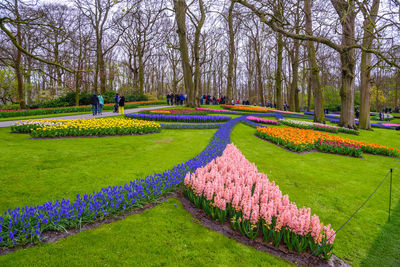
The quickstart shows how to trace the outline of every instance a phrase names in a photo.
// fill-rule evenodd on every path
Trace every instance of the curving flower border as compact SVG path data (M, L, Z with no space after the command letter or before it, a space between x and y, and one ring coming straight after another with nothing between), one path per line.
M177 130L184 129L214 129L219 128L224 124L160 124L163 129L179 129Z

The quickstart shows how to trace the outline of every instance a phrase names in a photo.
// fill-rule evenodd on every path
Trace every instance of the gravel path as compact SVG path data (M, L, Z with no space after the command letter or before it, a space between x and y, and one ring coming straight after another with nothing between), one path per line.
M91 113L78 115L67 116L55 117L50 117L44 119L82 119L97 118L108 117L118 115L118 114L111 111L107 111L109 112L103 112L102 115L93 116ZM166 108L171 106L154 106L152 107L147 107L131 109L125 109L125 114L141 111L157 109ZM4 121L0 122L0 127L7 127L12 126L16 122L21 120L13 120L11 121ZM41 119L39 118L34 118L37 119Z

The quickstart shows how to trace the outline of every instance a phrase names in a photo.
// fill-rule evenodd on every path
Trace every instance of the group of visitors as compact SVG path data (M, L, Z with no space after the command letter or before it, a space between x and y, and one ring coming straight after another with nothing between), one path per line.
M210 105L210 104L215 105L222 104L226 104L226 96L223 96L219 98L217 98L214 96L211 97L208 93L207 95L203 95L200 99L200 103L201 105L205 104Z
M183 105L185 102L187 98L187 96L181 93L175 93L177 94L171 93L169 95L168 93L166 97L167 101L167 105Z
M96 95L96 93L94 93L91 98L92 110L93 116L98 115L102 115L102 112L104 104L104 100L101 94L99 92L99 95Z
M121 97L117 92L114 98L114 113L118 112L119 115L123 115L124 113L125 97L122 95Z
M379 120L383 121L387 118L388 118L389 115L387 114L392 113L392 109L390 108L383 108L381 112L379 112Z
M90 101L92 105L92 110L93 116L100 115L102 115L102 112L104 104L104 100L100 92L98 95L95 92L91 97ZM114 99L114 113L118 112L120 115L124 114L125 97L123 96L119 96L118 92Z

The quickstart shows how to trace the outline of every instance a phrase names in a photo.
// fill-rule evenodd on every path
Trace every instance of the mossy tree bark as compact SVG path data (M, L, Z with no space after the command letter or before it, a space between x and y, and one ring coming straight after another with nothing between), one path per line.
M323 95L320 83L319 70L316 58L315 46L313 41L307 41L308 60L308 64L310 69L310 86L313 93L314 99L314 121L322 123L325 122L324 108L323 103ZM309 36L313 34L311 14L311 0L304 0L305 24L306 32ZM308 106L309 110L311 103L311 98L309 93Z
M233 11L235 2L231 0L231 2L228 13L228 18L229 40L229 57L228 66L227 87L227 92L226 99L227 103L230 103L233 98L233 88L234 72L234 68L235 46L235 35L233 25Z
M361 80L360 85L360 96L361 100L360 105L360 109L359 128L367 130L371 129L370 118L370 92L372 80L371 75L371 68L372 70L371 61L371 54L363 50L361 56L360 76ZM372 43L374 39L375 23L377 15L379 10L380 0L374 0L369 13L367 10L363 10L364 16L363 29L364 27L364 34L362 44L363 47L369 49L372 47Z
M340 19L342 30L342 39L341 41L342 47L346 47L340 53L342 76L342 82L340 91L341 101L341 114L339 124L340 126L350 128L356 128L354 117L354 87L355 69L356 61L354 48L350 48L355 45L355 20L357 13L355 7L355 0L331 0L332 3Z
M193 74L189 58L188 47L186 33L186 12L187 6L185 0L174 0L175 17L178 29L177 31L179 39L179 50L180 50L182 66L184 83L185 83L185 88L188 95L187 104L188 106L195 107L196 105L196 101L194 98L195 94L194 93L194 89L192 77Z

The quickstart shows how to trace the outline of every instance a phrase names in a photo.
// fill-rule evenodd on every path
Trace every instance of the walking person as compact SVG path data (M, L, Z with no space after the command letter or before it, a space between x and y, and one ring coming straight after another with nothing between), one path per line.
M119 100L119 95L117 92L114 98L114 113L117 113L118 112Z
M124 96L121 96L120 100L119 101L119 114L122 115L124 114L124 108L125 100Z
M102 111L104 104L104 100L101 94L102 93L99 93L98 98L99 103L98 106L98 114L101 115L102 115Z
M97 93L94 93L91 98L92 110L93 116L97 115L97 109L99 102L99 100L96 94Z
M170 97L170 95L168 94L166 95L167 105L169 105Z

